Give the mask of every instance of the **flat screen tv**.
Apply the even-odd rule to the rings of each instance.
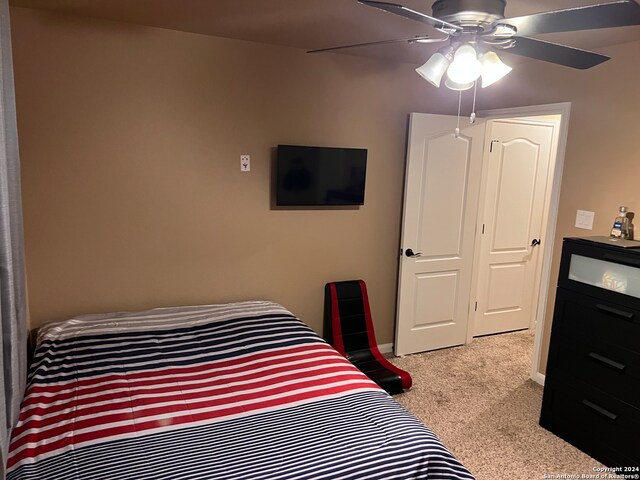
[[[363,205],[364,201],[367,155],[367,149],[282,145],[278,145],[276,161],[277,174],[276,189],[276,205],[281,206]]]

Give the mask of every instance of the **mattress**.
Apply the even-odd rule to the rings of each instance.
[[[7,476],[8,480],[177,479],[473,479],[433,433],[281,305],[269,302],[243,302],[231,304],[170,308],[79,317],[41,327],[18,424],[12,432]]]

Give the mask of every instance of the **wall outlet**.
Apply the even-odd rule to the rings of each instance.
[[[242,172],[249,172],[250,170],[250,155],[246,154],[240,156],[240,168]]]
[[[575,223],[575,227],[583,229],[592,230],[593,226],[594,216],[595,216],[594,212],[589,211],[577,210],[576,220]]]

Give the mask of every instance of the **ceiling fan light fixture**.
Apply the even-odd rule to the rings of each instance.
[[[429,58],[427,62],[415,70],[420,76],[436,87],[440,87],[441,80],[443,76],[450,64],[450,58],[440,52],[437,52]]]
[[[445,80],[445,86],[451,90],[458,91],[462,91],[467,90],[473,87],[474,83],[474,81],[473,81],[466,83],[458,83],[453,81],[449,78],[448,78],[446,79]]]
[[[450,81],[456,84],[472,84],[481,74],[482,67],[477,57],[477,53],[473,46],[469,44],[464,44],[457,49],[452,62],[447,70],[447,76]]]
[[[492,51],[489,51],[482,54],[479,59],[481,66],[482,88],[486,88],[501,79],[512,71],[512,67],[507,65],[502,62],[496,53]]]

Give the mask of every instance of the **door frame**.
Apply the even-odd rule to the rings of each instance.
[[[539,278],[538,297],[536,304],[534,347],[532,357],[530,376],[536,383],[544,385],[545,375],[539,371],[546,309],[549,287],[551,280],[551,268],[560,196],[561,184],[565,157],[571,106],[570,102],[559,103],[498,109],[482,110],[478,112],[478,116],[488,120],[499,119],[515,119],[527,117],[536,117],[548,115],[560,115],[559,128],[555,155],[555,159],[550,166],[552,179],[546,215],[546,222],[543,226],[542,245],[543,249],[541,274]],[[483,177],[481,181],[481,204],[484,200],[486,181],[486,163],[483,158]],[[471,343],[473,336],[473,326],[474,318],[469,314],[470,320],[468,324],[467,337],[467,343]],[[474,280],[472,284],[472,291],[476,290],[477,270],[474,264]],[[475,300],[470,297],[469,312],[471,313],[472,304]],[[481,211],[482,205],[479,205],[479,215]],[[478,221],[481,224],[479,216]]]

